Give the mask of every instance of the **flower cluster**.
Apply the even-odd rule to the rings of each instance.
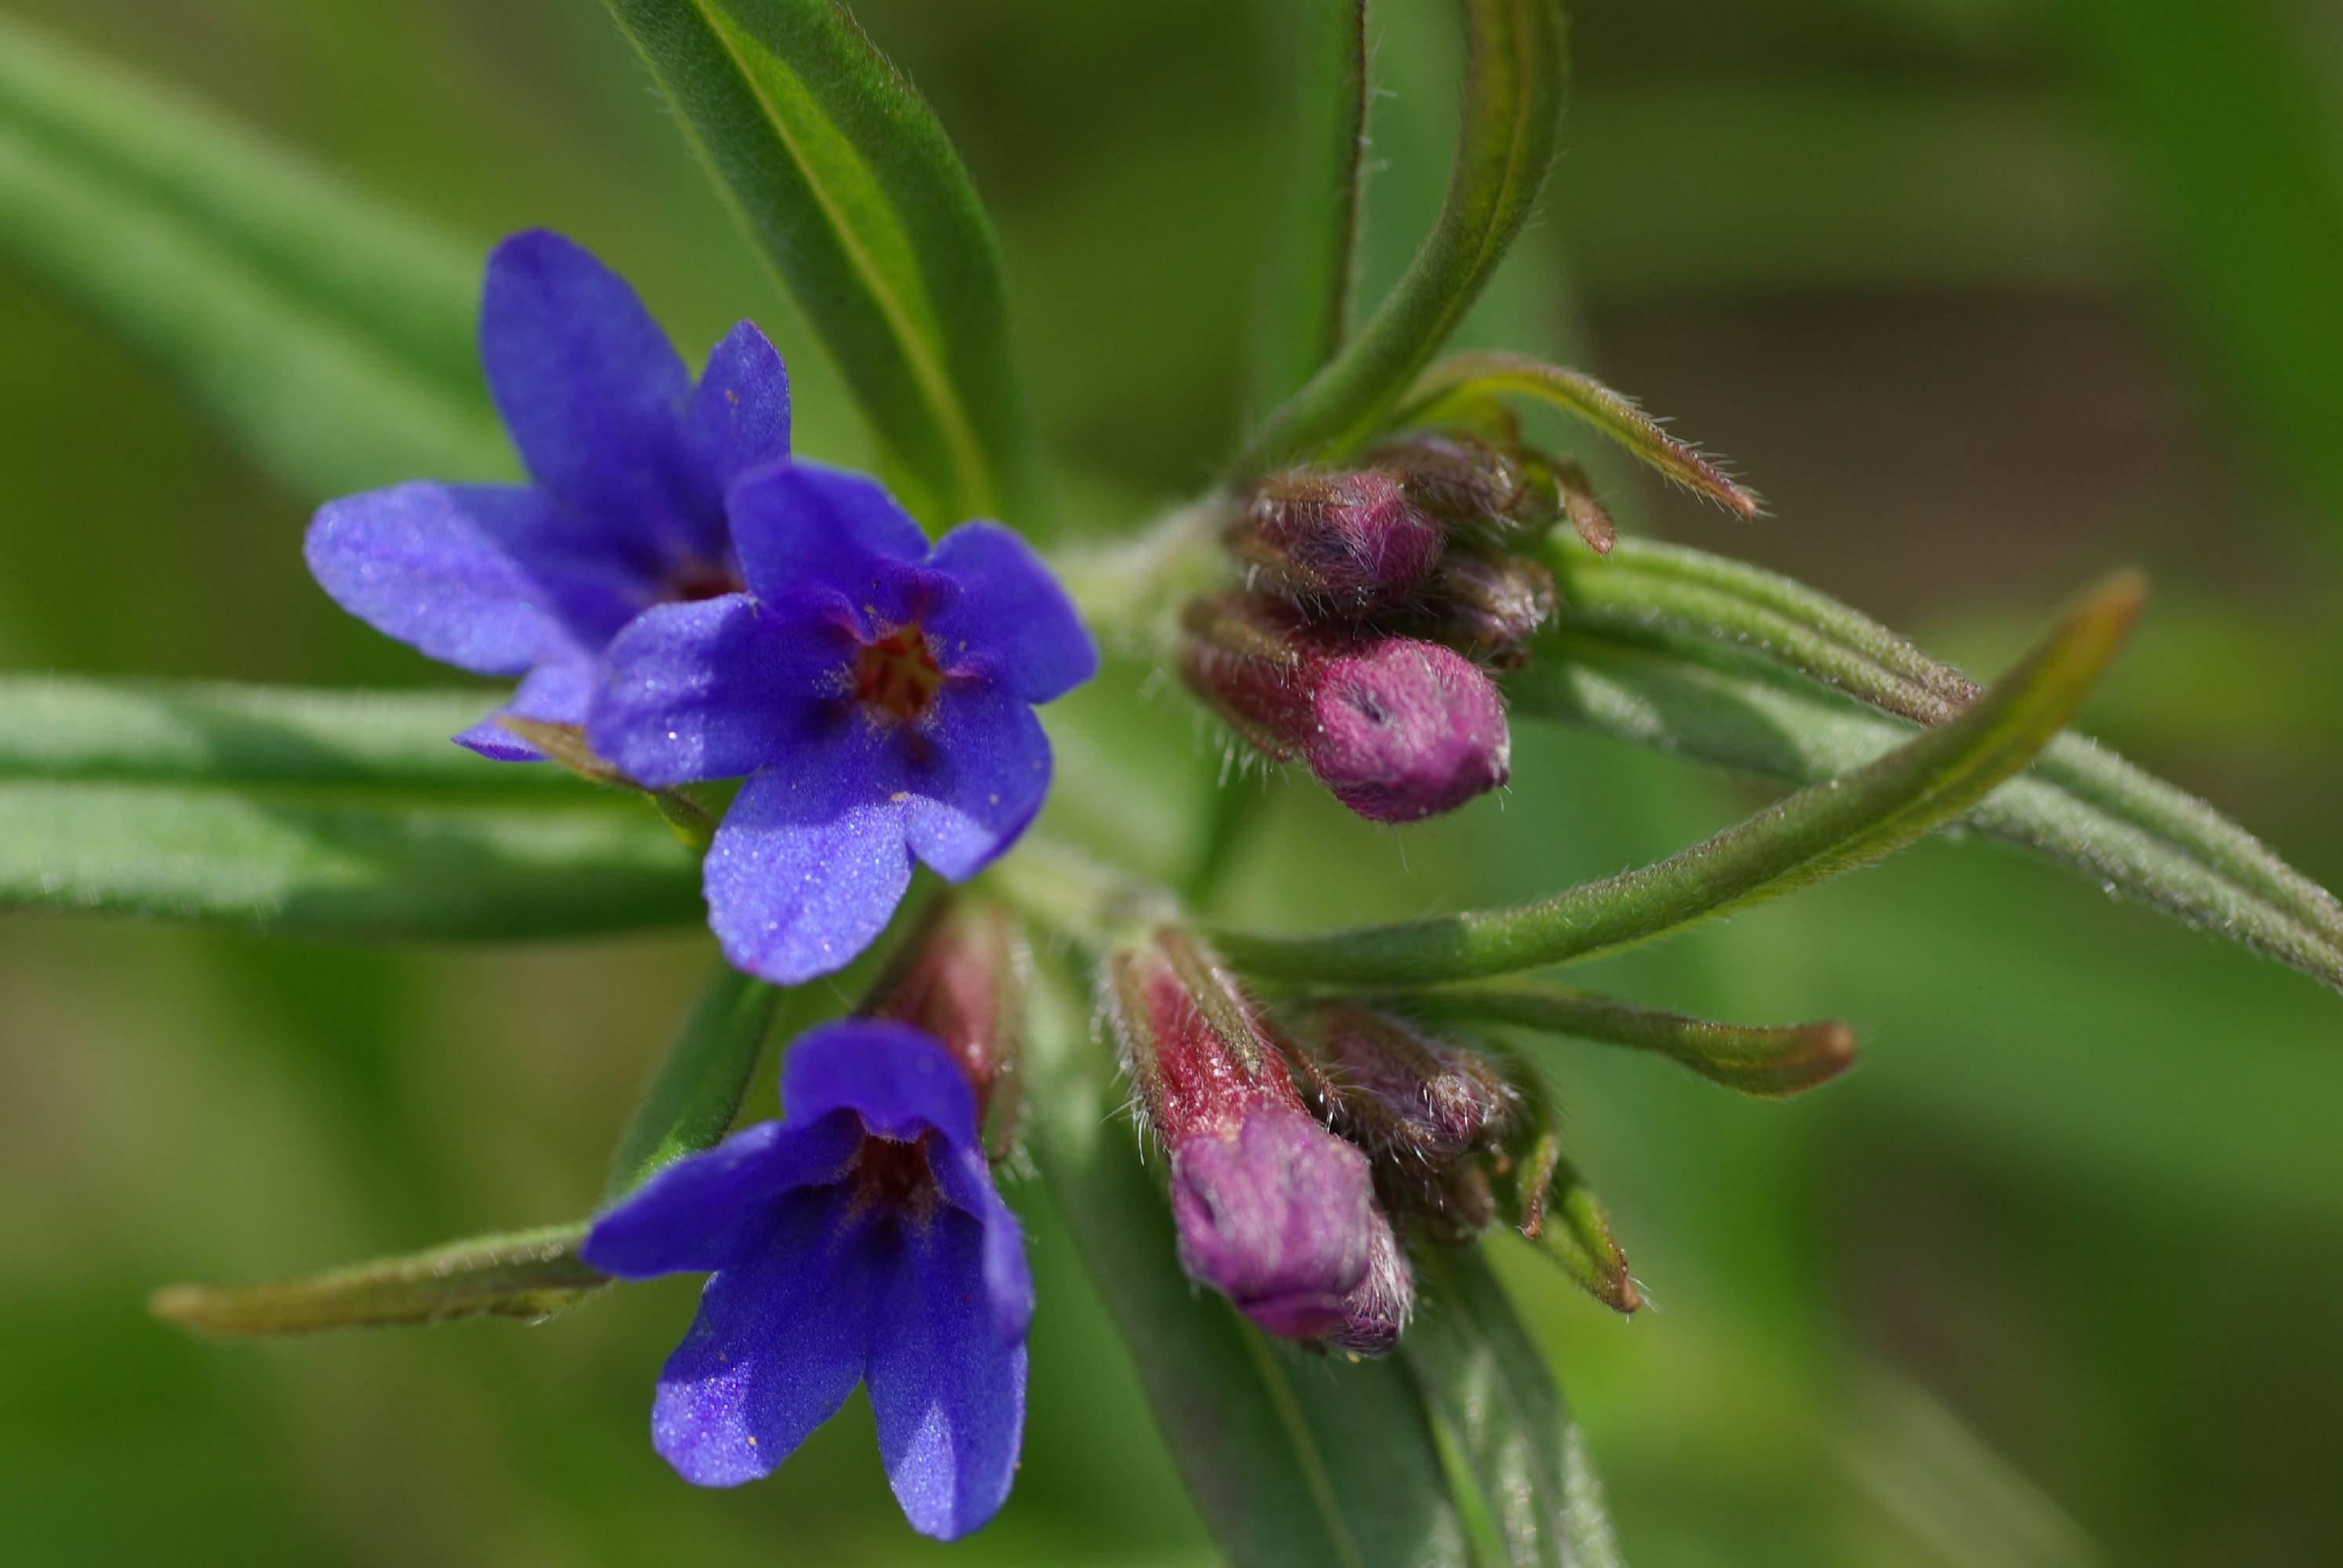
[[[1220,1292],[1261,1329],[1282,1338],[1369,1357],[1394,1349],[1415,1303],[1408,1245],[1467,1246],[1501,1218],[1545,1248],[1589,1292],[1623,1312],[1641,1303],[1599,1205],[1563,1159],[1550,1099],[1534,1072],[1502,1052],[1433,1035],[1400,1017],[1349,999],[1300,1002],[1281,1022],[1191,933],[1167,927],[1125,945],[1109,959],[1101,989],[1148,1130],[1168,1155],[1170,1196],[1181,1262],[1192,1279]]]
[[[1519,547],[1566,517],[1593,548],[1608,551],[1614,532],[1580,469],[1521,448],[1462,435],[1415,434],[1376,451],[1359,469],[1299,470],[1261,477],[1239,496],[1222,536],[1244,585],[1192,600],[1182,616],[1182,670],[1192,689],[1271,761],[1301,760],[1348,808],[1373,820],[1400,823],[1450,810],[1507,780],[1510,747],[1503,699],[1487,671],[1517,666],[1555,603],[1554,578]]]
[[[707,855],[704,879],[713,929],[735,965],[790,984],[843,967],[885,928],[919,859],[953,881],[970,877],[1011,845],[1041,807],[1051,771],[1049,744],[1031,710],[1090,678],[1095,647],[1054,578],[1019,537],[992,522],[964,523],[933,545],[876,481],[789,457],[789,385],[779,356],[752,323],[739,323],[717,346],[697,384],[626,283],[570,240],[538,231],[507,239],[489,259],[481,317],[482,361],[491,390],[533,482],[517,487],[414,482],[329,503],[312,524],[307,555],[319,583],[350,612],[436,658],[481,674],[523,678],[503,715],[579,729],[595,755],[648,788],[745,778]],[[493,718],[456,739],[498,760],[533,760],[539,753]]]

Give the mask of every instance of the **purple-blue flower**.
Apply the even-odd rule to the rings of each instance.
[[[867,1381],[883,1462],[909,1523],[929,1535],[950,1540],[985,1524],[1009,1494],[1021,1437],[1032,1287],[1015,1220],[992,1186],[979,1139],[974,1097],[958,1065],[932,1037],[901,1023],[858,1020],[822,1026],[799,1038],[785,1060],[785,1122],[754,1125],[662,1171],[595,1223],[580,1252],[590,1267],[624,1278],[710,1271],[695,1322],[661,1372],[652,1419],[654,1446],[689,1482],[730,1486],[767,1475]]]
[[[655,787],[748,776],[717,833],[703,872],[712,926],[734,965],[779,983],[795,983],[847,964],[882,930],[908,884],[915,857],[951,881],[970,878],[1014,840],[1040,808],[1049,784],[1051,751],[1031,708],[1063,694],[1095,672],[1098,652],[1068,598],[1040,559],[1016,535],[992,522],[964,523],[934,545],[875,480],[794,459],[759,468],[732,486],[726,505],[744,592],[647,610],[608,648],[586,725],[591,748],[634,779]]]
[[[525,677],[507,711],[543,722],[583,722],[597,655],[632,617],[653,604],[709,598],[739,586],[724,512],[725,490],[741,473],[789,453],[789,389],[780,357],[753,323],[740,322],[714,347],[698,384],[627,283],[568,238],[534,230],[505,239],[488,262],[479,332],[482,364],[493,397],[533,483],[520,486],[412,482],[331,502],[316,515],[306,557],[319,583],[344,608],[434,658],[484,675]],[[457,739],[498,759],[528,760],[538,753],[489,720]]]

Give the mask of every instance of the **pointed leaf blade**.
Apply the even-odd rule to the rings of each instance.
[[[181,1284],[164,1287],[150,1298],[149,1310],[158,1318],[192,1332],[216,1336],[268,1336],[337,1328],[431,1324],[480,1314],[537,1320],[554,1315],[608,1282],[576,1257],[587,1229],[583,1222],[463,1241],[414,1254],[379,1260],[299,1280],[247,1287]]]
[[[1474,407],[1499,395],[1526,396],[1588,424],[1668,480],[1745,518],[1758,517],[1765,509],[1762,498],[1733,479],[1717,462],[1673,435],[1633,399],[1586,375],[1517,354],[1493,352],[1454,356],[1430,368],[1412,387],[1393,420],[1403,424],[1440,424],[1455,409]]]
[[[2120,648],[2144,600],[2144,583],[2127,573],[2095,590],[2008,678],[1948,726],[1922,734],[1869,766],[1793,794],[1748,820],[1663,861],[1519,908],[1308,937],[1222,933],[1222,950],[1242,969],[1292,979],[1381,985],[1430,985],[1553,964],[1658,937],[1698,920],[1784,894],[1881,857],[1960,817],[2027,763],[2068,720]]]
[[[0,679],[0,908],[226,924],[289,935],[393,940],[561,938],[690,922],[701,917],[697,859],[628,792],[597,789],[553,767],[489,763],[447,740],[494,699],[483,692],[346,693],[194,683],[15,678]]]
[[[1010,355],[1006,289],[991,225],[934,113],[834,0],[606,0],[621,30],[642,55],[730,204],[839,363],[885,453],[907,505],[933,526],[984,516],[1030,522],[1030,467],[1022,395]]]
[[[1606,564],[1559,547],[1543,553],[1564,598],[1564,629],[1513,685],[1516,705],[1747,770],[1808,783],[1873,760],[1910,734],[1883,714],[1932,726],[1949,721],[1976,698],[1976,684],[1858,612],[1783,576],[1684,548],[1629,539]],[[2026,774],[1990,797],[1971,819],[1979,826],[2201,930],[2226,935],[2343,989],[2343,903],[2213,808],[2077,734],[2060,734]],[[1856,709],[1835,692],[1878,711]]]

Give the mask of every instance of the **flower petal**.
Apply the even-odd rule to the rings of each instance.
[[[929,547],[920,528],[875,479],[795,458],[756,470],[735,485],[726,500],[733,540],[746,584],[759,598],[776,604],[803,597],[851,616],[866,632],[914,621],[944,589],[940,581],[920,567]]]
[[[646,560],[665,558],[693,534],[689,465],[680,432],[680,414],[692,387],[688,370],[629,286],[583,247],[559,235],[538,229],[512,236],[497,247],[488,263],[480,324],[481,359],[492,394],[530,475],[566,507],[647,548]]]
[[[867,794],[865,774],[850,764],[863,753],[803,754],[784,769],[767,769],[749,778],[721,823],[705,863],[704,882],[712,927],[728,959],[739,968],[779,984],[796,984],[849,964],[882,931],[910,882],[910,866],[900,807]]]
[[[640,579],[591,547],[539,492],[525,487],[458,486],[418,481],[332,501],[318,510],[306,538],[305,557],[317,580],[343,608],[431,657],[484,674],[517,675],[541,662],[590,656],[642,605],[647,591]]]
[[[972,1143],[957,1148],[953,1159],[932,1161],[931,1169],[947,1201],[977,1221],[982,1231],[982,1277],[995,1332],[1005,1342],[1022,1340],[1030,1324],[1035,1294],[1019,1222],[994,1186],[981,1149]]]
[[[745,593],[699,601],[655,606],[639,616],[609,645],[587,718],[588,741],[598,753],[642,783],[657,786],[743,776],[769,764],[797,764],[814,703],[836,691],[854,657],[852,638],[838,625],[764,606]]]
[[[767,1475],[841,1405],[865,1371],[875,1304],[885,1295],[900,1249],[886,1227],[845,1227],[842,1206],[830,1190],[807,1190],[784,1201],[769,1244],[746,1261],[716,1273],[707,1285],[695,1322],[663,1369],[651,1416],[654,1446],[685,1479],[699,1485],[729,1486]]]
[[[1100,661],[1097,648],[1065,591],[1039,556],[1017,534],[997,523],[980,521],[956,528],[939,541],[928,564],[950,579],[954,591],[927,620],[930,641],[951,669],[979,674],[991,684],[1031,704],[1050,701],[1094,677]]]
[[[915,1233],[878,1311],[867,1373],[882,1458],[899,1502],[915,1530],[940,1539],[956,1539],[987,1523],[1006,1499],[1013,1480],[1023,1423],[1027,1352],[1021,1340],[1005,1342],[994,1333],[983,1285],[980,1227],[964,1216],[947,1210],[921,1233]]]
[[[952,682],[937,699],[917,768],[909,776],[904,818],[908,842],[918,858],[951,881],[969,879],[1010,846],[1040,810],[1050,783],[1051,757],[1046,734],[1025,702],[1006,692],[978,684]]]
[[[860,1145],[863,1129],[850,1116],[759,1123],[735,1133],[712,1148],[675,1161],[597,1219],[579,1252],[592,1269],[634,1280],[667,1273],[723,1270],[743,1262],[769,1241],[789,1192],[838,1179]]]
[[[695,458],[695,471],[713,483],[710,500],[720,514],[724,490],[749,469],[786,457],[789,451],[791,412],[789,383],[782,358],[759,328],[746,319],[737,324],[714,347],[684,417],[684,433]]]
[[[782,1099],[791,1123],[850,1110],[874,1133],[908,1140],[930,1128],[941,1135],[956,1153],[975,1148],[977,1131],[973,1094],[960,1068],[940,1043],[922,1030],[897,1021],[858,1019],[837,1021],[810,1030],[793,1043],[785,1060]]]

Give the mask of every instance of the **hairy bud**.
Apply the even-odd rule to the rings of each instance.
[[[1453,1247],[1469,1244],[1494,1222],[1500,1210],[1491,1167],[1506,1162],[1502,1153],[1463,1160],[1444,1166],[1405,1165],[1387,1161],[1375,1166],[1377,1193],[1386,1211],[1404,1224],[1412,1234],[1419,1234],[1435,1244]]]
[[[1510,743],[1502,699],[1486,674],[1452,649],[1414,638],[1309,623],[1289,607],[1256,595],[1218,595],[1192,602],[1185,617],[1181,667],[1191,688],[1259,749],[1276,761],[1301,759],[1346,807],[1375,821],[1405,822],[1453,809],[1508,778]]]
[[[1413,1274],[1403,1245],[1390,1221],[1379,1211],[1373,1213],[1373,1231],[1367,1273],[1344,1302],[1342,1328],[1328,1335],[1326,1343],[1357,1356],[1375,1358],[1386,1355],[1394,1348],[1413,1308],[1415,1291]]]
[[[987,1145],[996,1161],[1006,1151],[1021,1096],[1025,970],[1022,938],[1013,915],[995,903],[947,896],[932,902],[920,926],[900,947],[860,1010],[865,1015],[905,1022],[938,1039],[959,1062],[975,1091],[980,1121],[989,1121],[993,1131]]]
[[[1344,473],[1287,472],[1266,477],[1254,484],[1244,511],[1223,535],[1231,553],[1249,568],[1253,586],[1290,600],[1350,612],[1404,597],[1423,581],[1441,555],[1445,537],[1440,524],[1412,502],[1393,475],[1373,469]]]
[[[1520,509],[1527,495],[1523,465],[1498,447],[1464,433],[1415,433],[1376,450],[1369,460],[1393,472],[1403,493],[1420,508],[1450,526],[1503,534],[1521,521]]]
[[[1171,1199],[1182,1265],[1191,1277],[1222,1292],[1263,1330],[1283,1337],[1317,1342],[1350,1332],[1353,1296],[1367,1283],[1387,1221],[1376,1210],[1365,1156],[1311,1117],[1285,1071],[1264,1016],[1206,950],[1184,932],[1167,928],[1111,957],[1107,991],[1112,1021],[1148,1123],[1170,1154]]]
[[[1483,554],[1460,551],[1446,557],[1413,605],[1407,628],[1469,657],[1501,668],[1517,668],[1526,658],[1529,640],[1554,612],[1557,595],[1553,577],[1543,566],[1523,557],[1503,553]]]
[[[1296,1041],[1304,1059],[1303,1080],[1337,1127],[1377,1156],[1431,1165],[1445,1165],[1490,1138],[1509,1118],[1513,1095],[1504,1078],[1485,1060],[1453,1044],[1427,1036],[1395,1016],[1347,1000],[1325,1000],[1311,1003],[1296,1019]]]

